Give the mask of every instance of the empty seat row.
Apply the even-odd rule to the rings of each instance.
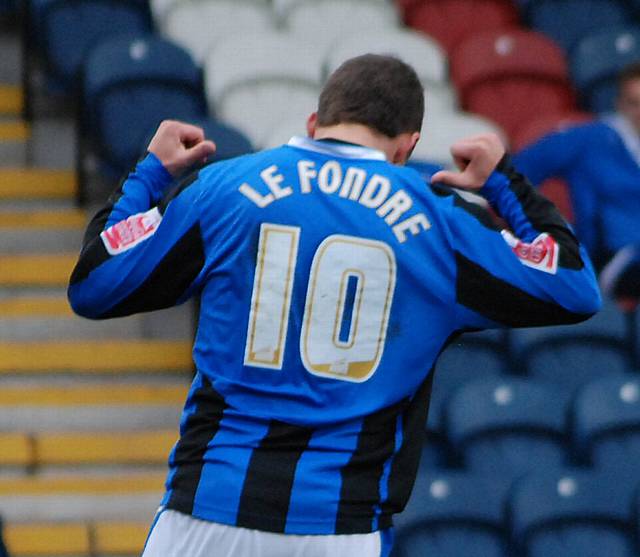
[[[210,48],[225,36],[254,34],[283,28],[304,40],[308,47],[324,54],[334,42],[342,38],[364,32],[377,33],[381,30],[399,25],[398,15],[392,4],[380,1],[364,0],[334,0],[291,2],[284,21],[268,2],[249,0],[189,0],[182,2],[174,2],[163,11],[163,15],[158,27],[169,37],[188,49],[198,62],[203,62]]]
[[[474,380],[468,381],[453,389],[430,410],[427,438],[424,446],[422,467],[460,466],[483,472],[499,471],[506,476],[517,475],[535,468],[547,469],[575,463],[606,468],[616,467],[626,463],[636,463],[640,457],[640,374],[602,377],[589,383],[574,396],[550,384],[532,380],[482,374]],[[436,370],[435,391],[439,388]]]
[[[615,473],[583,471],[574,469],[562,469],[551,471],[538,471],[513,482],[496,474],[430,473],[419,477],[406,510],[396,518],[397,544],[392,554],[396,557],[412,557],[422,555],[437,555],[441,557],[458,557],[462,555],[480,555],[484,557],[507,557],[511,555],[531,557],[629,557],[638,554],[636,517],[640,507],[640,478],[635,469],[621,470]]]

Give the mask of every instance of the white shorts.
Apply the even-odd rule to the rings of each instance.
[[[151,529],[142,557],[356,557],[387,557],[391,548],[391,533],[376,532],[367,534],[335,535],[293,535],[272,533],[236,527],[197,519],[189,515],[170,510],[160,510]]]

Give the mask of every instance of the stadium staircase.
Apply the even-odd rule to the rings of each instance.
[[[22,120],[22,91],[15,83],[0,84],[0,515],[4,522],[4,535],[11,557],[139,555],[152,517],[162,495],[167,456],[177,437],[177,427],[191,372],[191,317],[189,308],[104,322],[92,322],[73,316],[66,300],[65,288],[79,249],[87,214],[75,206],[76,180],[73,171],[25,165],[36,141],[73,141],[73,137],[35,137],[32,128]]]

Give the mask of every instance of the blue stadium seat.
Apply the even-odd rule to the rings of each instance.
[[[436,364],[432,395],[427,428],[432,431],[440,431],[442,426],[441,421],[443,408],[446,401],[457,388],[466,383],[479,377],[492,378],[506,372],[508,368],[509,332],[500,330],[492,330],[479,333],[467,333],[454,340],[441,355]]]
[[[503,511],[510,482],[495,476],[489,477],[457,473],[442,473],[427,473],[419,476],[406,509],[395,518],[397,538],[392,556],[397,557],[416,557],[420,556],[455,557],[467,556],[490,557],[507,557],[507,545],[503,522]]]
[[[509,505],[514,539],[518,550],[517,555],[529,557],[633,557],[632,510],[633,496],[638,483],[637,474],[610,474],[566,470],[533,474],[515,484]]]
[[[82,136],[91,135],[102,159],[118,172],[125,170],[137,159],[148,135],[163,119],[170,118],[186,121],[199,121],[206,117],[207,111],[200,70],[194,63],[187,52],[171,43],[156,37],[121,37],[104,42],[92,51],[85,64],[83,88]]]
[[[133,0],[125,2],[120,0],[85,0],[69,2],[68,0],[30,0],[30,35],[36,38],[41,47],[48,75],[50,88],[67,93],[73,90],[74,82],[85,58],[91,49],[106,39],[117,35],[150,32],[152,24],[147,0]]]
[[[593,379],[606,375],[623,374],[633,365],[628,326],[625,316],[612,301],[607,301],[600,312],[589,320],[578,325],[520,329],[514,330],[512,334],[512,343],[522,367],[530,377],[554,384],[563,389],[572,392]]]
[[[635,466],[640,479],[640,374],[599,379],[589,383],[581,390],[574,402],[572,410],[574,443],[585,460],[600,468],[618,468],[630,465]]]
[[[597,31],[581,40],[577,46],[571,57],[570,63],[573,79],[581,95],[585,107],[595,112],[608,112],[614,110],[617,93],[617,75],[624,66],[640,59],[640,26],[616,28]]]
[[[624,1],[612,0],[536,0],[527,3],[527,18],[532,28],[544,33],[553,39],[569,53],[579,40],[591,33],[599,30],[626,24],[630,21],[631,17]]]
[[[465,467],[475,472],[488,473],[498,473],[507,477],[516,477],[536,468],[552,468],[566,465],[565,433],[568,398],[550,387],[524,378],[493,378],[477,380],[460,387],[447,402],[444,418],[446,436]]]

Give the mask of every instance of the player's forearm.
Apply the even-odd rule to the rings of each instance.
[[[585,267],[578,240],[554,204],[536,191],[526,178],[514,168],[509,157],[505,156],[480,192],[497,212],[508,224],[514,237],[513,241],[531,245],[543,234],[550,235],[560,248],[561,264],[565,268],[578,269]]]

